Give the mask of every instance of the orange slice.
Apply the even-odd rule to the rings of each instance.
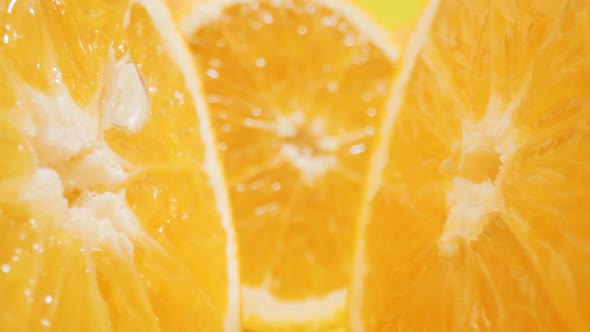
[[[402,63],[379,135],[379,143],[371,162],[361,221],[361,230],[353,277],[350,314],[353,331],[582,331],[590,330],[590,195],[590,1],[532,1],[432,0],[426,7],[402,57]]]
[[[120,1],[4,1],[0,2],[0,154],[0,331],[236,331],[239,327],[239,286],[236,250],[225,186],[215,149],[210,123],[192,60],[165,6],[154,0]]]
[[[342,323],[352,259],[354,221],[359,209],[360,194],[375,124],[381,115],[392,80],[397,48],[387,43],[388,33],[364,16],[363,12],[346,2],[325,0],[214,0],[199,2],[179,23],[191,47],[197,64],[201,69],[205,92],[219,141],[218,147],[223,157],[239,240],[242,271],[245,326],[266,331],[271,326],[301,326],[305,330],[338,326]]]

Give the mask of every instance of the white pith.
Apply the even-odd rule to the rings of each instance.
[[[346,290],[338,290],[326,295],[319,297],[311,297],[304,300],[294,301],[284,300],[272,295],[266,287],[255,287],[243,286],[243,301],[244,303],[243,314],[246,320],[251,319],[258,319],[269,323],[294,324],[300,324],[304,322],[315,321],[320,321],[329,317],[339,311],[344,309],[343,303],[345,303],[347,294]]]
[[[16,118],[35,152],[38,167],[23,189],[21,195],[24,200],[46,208],[46,216],[58,227],[73,229],[85,242],[87,249],[98,250],[101,245],[112,244],[117,246],[140,231],[139,223],[127,205],[122,191],[116,187],[127,179],[131,166],[109,148],[102,135],[103,129],[115,126],[131,131],[140,130],[147,120],[149,113],[147,98],[135,67],[126,58],[116,62],[111,51],[106,71],[111,80],[109,89],[83,109],[78,106],[61,80],[61,73],[55,66],[52,72],[55,85],[51,96],[28,87],[21,90],[21,107],[28,112],[18,112]],[[129,93],[123,94],[111,87],[121,87],[120,83],[125,83]],[[69,201],[65,196],[72,192],[79,193],[79,198]],[[104,213],[96,206],[109,206],[110,213]],[[96,227],[102,229],[98,234]],[[121,254],[129,255],[130,251]]]

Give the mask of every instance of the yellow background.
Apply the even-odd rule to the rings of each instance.
[[[388,28],[393,29],[400,27],[412,22],[418,15],[423,5],[424,0],[356,0],[356,2],[370,13],[382,24]]]

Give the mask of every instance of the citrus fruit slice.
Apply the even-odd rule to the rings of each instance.
[[[354,223],[359,207],[360,193],[375,123],[381,115],[393,76],[396,48],[387,43],[389,33],[365,17],[362,11],[346,2],[325,0],[221,0],[199,2],[179,23],[203,75],[202,79],[224,163],[239,240],[244,307],[245,326],[265,330],[273,325],[303,325],[307,329],[338,325],[343,318],[352,258]]]
[[[351,294],[350,317],[353,331],[581,331],[590,329],[590,195],[590,80],[590,1],[487,1],[433,0],[427,5],[401,57],[402,64],[394,86],[370,168],[362,214],[359,245],[355,261]]]
[[[0,6],[0,153],[0,331],[234,331],[239,329],[239,284],[235,242],[227,194],[215,148],[211,127],[192,59],[165,6],[154,0],[120,1],[1,1]]]

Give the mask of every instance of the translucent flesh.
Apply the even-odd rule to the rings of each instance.
[[[362,220],[363,229],[352,290],[351,322],[355,331],[466,331],[536,331],[585,330],[589,329],[590,223],[588,187],[590,183],[590,4],[586,1],[452,1],[432,1],[429,8],[436,13],[430,21],[426,11],[409,47],[419,47],[417,56],[402,60],[413,66],[400,92],[399,108],[392,100],[389,120],[380,136],[383,144],[372,160],[370,172],[376,172],[368,184],[367,208]],[[474,203],[460,209],[449,198],[458,180],[474,188],[482,184],[492,185],[495,193],[490,211]],[[442,246],[444,236],[452,238],[450,250]]]
[[[355,217],[358,213],[359,195],[375,122],[381,115],[393,72],[392,56],[373,41],[341,13],[316,1],[255,1],[225,6],[220,16],[204,22],[187,38],[203,74],[204,88],[212,114],[223,158],[239,236],[243,283],[249,286],[267,288],[272,295],[287,301],[326,295],[346,287],[350,268]]]
[[[160,28],[168,25],[166,13],[155,21],[144,7],[165,8],[156,2],[100,1],[0,1],[0,36],[5,36],[0,51],[0,184],[0,331],[221,331],[227,326],[237,326],[237,309],[230,306],[230,287],[227,244],[230,239],[221,222],[214,186],[204,168],[206,148],[195,108],[195,102],[177,62],[173,61]],[[133,132],[120,128],[98,131],[113,151],[125,161],[126,180],[113,184],[101,182],[100,175],[89,169],[83,178],[99,178],[94,185],[84,191],[68,190],[69,182],[45,183],[48,187],[34,187],[35,176],[52,167],[43,156],[63,152],[42,150],[28,124],[19,120],[35,113],[32,93],[55,98],[65,98],[58,94],[65,87],[76,104],[74,108],[60,111],[74,115],[84,112],[99,116],[101,99],[110,82],[107,78],[109,48],[115,51],[116,61],[128,56],[142,79],[150,107],[149,120],[143,129]],[[69,219],[84,197],[100,196],[111,192],[124,194],[123,203],[139,222],[139,231],[128,232],[116,225],[114,229],[101,227],[109,224],[109,213],[117,211],[114,206],[105,206],[93,215]],[[80,151],[67,164],[85,156],[86,151]],[[24,194],[31,183],[33,196]],[[59,113],[49,109],[48,118]],[[76,128],[55,128],[59,132]],[[59,176],[68,175],[57,169]]]

